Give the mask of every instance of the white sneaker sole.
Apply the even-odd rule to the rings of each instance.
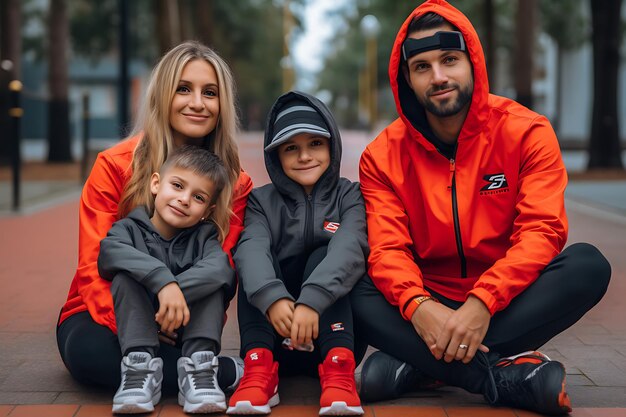
[[[348,406],[345,402],[335,401],[328,407],[321,407],[319,413],[320,416],[338,416],[357,415],[361,415],[365,413],[361,406]]]
[[[263,405],[252,405],[250,401],[238,401],[235,405],[228,408],[226,412],[228,414],[245,415],[268,414],[271,412],[271,407],[278,405],[280,401],[278,393],[271,397],[267,404]]]
[[[160,401],[161,397],[161,393],[159,392],[153,397],[151,401],[144,403],[131,402],[119,403],[114,403],[112,407],[112,413],[119,414],[135,414],[146,413],[154,411],[154,406]]]
[[[179,392],[178,397],[178,401],[179,405],[183,406],[183,411],[186,413],[190,413],[194,414],[199,413],[215,413],[222,412],[226,411],[226,405],[225,398],[219,401],[208,399],[202,402],[196,403],[191,402],[186,400],[185,396]]]

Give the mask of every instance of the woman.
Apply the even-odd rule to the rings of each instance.
[[[214,219],[224,237],[223,248],[229,255],[242,229],[246,199],[252,187],[251,178],[241,169],[235,138],[238,127],[234,93],[234,80],[226,63],[211,49],[197,42],[185,42],[169,51],[153,70],[141,112],[132,134],[124,141],[99,154],[83,189],[79,211],[79,262],[66,302],[61,311],[57,328],[57,338],[60,354],[66,366],[74,378],[81,382],[114,388],[119,384],[121,355],[109,282],[98,276],[97,261],[100,242],[115,221],[125,216],[135,207],[148,204],[152,197],[148,184],[152,173],[158,171],[170,151],[182,145],[188,144],[200,146],[216,153],[223,161],[228,170],[230,187],[233,191],[229,201],[232,211],[229,218]],[[176,362],[181,350],[174,347],[176,334],[160,334],[165,372],[164,386],[172,388],[176,386]],[[236,363],[230,358],[220,358],[218,381],[224,390],[230,388],[239,380]]]

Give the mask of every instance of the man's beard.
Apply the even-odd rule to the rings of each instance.
[[[461,111],[471,100],[473,92],[473,84],[466,85],[465,88],[461,88],[459,84],[455,83],[453,84],[445,84],[445,85],[429,89],[423,97],[417,96],[419,102],[427,111],[438,117],[447,117],[455,115]],[[443,100],[438,104],[429,98],[430,94],[439,91],[451,88],[451,87],[456,89],[458,92],[458,96],[456,100],[449,99]]]

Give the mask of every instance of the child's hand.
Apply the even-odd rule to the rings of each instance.
[[[298,346],[310,343],[318,337],[319,327],[319,316],[318,312],[308,306],[300,303],[295,309],[293,316],[293,322],[291,328],[291,339],[295,346]]]
[[[155,316],[156,322],[160,324],[162,332],[170,333],[179,328],[188,324],[190,317],[190,313],[184,296],[177,283],[173,282],[163,287],[157,294],[160,306],[158,311]]]
[[[292,323],[294,312],[294,302],[286,298],[276,300],[268,309],[267,312],[268,319],[278,334],[284,337],[289,337],[292,327]]]

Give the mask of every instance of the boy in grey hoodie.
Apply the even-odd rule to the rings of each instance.
[[[159,172],[152,175],[150,189],[155,197],[153,207],[137,207],[126,217],[116,222],[101,243],[98,265],[100,277],[110,280],[120,344],[124,356],[121,365],[122,380],[113,400],[113,413],[142,413],[152,411],[160,399],[163,376],[163,360],[156,356],[160,345],[157,330],[168,340],[178,337],[182,340],[182,354],[177,363],[179,395],[178,400],[185,412],[198,413],[226,411],[225,397],[217,382],[218,359],[224,316],[225,302],[233,297],[235,281],[226,253],[222,250],[213,216],[228,207],[219,198],[229,179],[223,164],[215,154],[199,147],[185,146],[170,155]]]
[[[278,98],[269,115],[265,135],[264,161],[272,183],[253,190],[249,196],[243,231],[233,256],[239,278],[238,312],[241,340],[241,354],[244,359],[244,373],[239,387],[229,401],[228,414],[267,414],[278,402],[278,363],[282,373],[319,373],[322,387],[320,415],[363,415],[354,380],[355,357],[351,307],[347,295],[358,280],[366,273],[367,243],[365,209],[359,185],[339,176],[341,153],[340,135],[332,114],[321,101],[307,94],[291,91]]]

